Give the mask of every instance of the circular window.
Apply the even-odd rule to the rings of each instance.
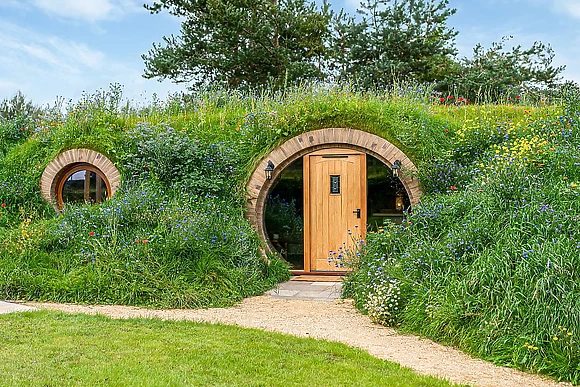
[[[41,179],[41,190],[43,197],[53,205],[57,211],[61,211],[67,203],[99,203],[111,197],[117,189],[120,183],[120,173],[111,161],[98,152],[86,149],[74,149],[62,153],[47,165]]]
[[[101,171],[89,164],[81,164],[73,167],[63,173],[63,176],[58,183],[56,192],[59,206],[64,206],[65,203],[99,203],[108,198],[110,190],[108,181]]]

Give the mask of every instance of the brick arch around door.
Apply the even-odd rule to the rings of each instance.
[[[292,138],[271,152],[261,160],[251,177],[247,186],[247,195],[246,217],[257,230],[259,235],[266,244],[269,251],[275,251],[267,236],[264,221],[264,213],[266,200],[272,189],[275,181],[282,171],[294,161],[307,154],[326,149],[349,149],[368,154],[376,158],[391,168],[397,159],[401,164],[401,174],[400,179],[406,191],[412,206],[417,204],[422,193],[422,188],[418,180],[415,176],[417,169],[411,160],[399,149],[388,141],[373,134],[358,130],[346,128],[326,128],[305,133]],[[265,170],[270,160],[274,165],[271,181],[266,178]]]

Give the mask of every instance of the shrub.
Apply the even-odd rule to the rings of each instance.
[[[206,143],[183,132],[178,132],[165,124],[160,127],[152,127],[147,123],[139,123],[136,127],[128,132],[125,137],[129,140],[127,152],[121,157],[121,163],[132,180],[142,181],[148,179],[157,180],[168,188],[183,189],[192,195],[209,194],[214,195],[225,190],[231,192],[231,183],[235,160],[234,152],[223,143],[212,144]]]

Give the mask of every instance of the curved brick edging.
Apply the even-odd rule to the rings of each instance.
[[[40,186],[42,197],[50,203],[59,211],[56,201],[56,186],[63,173],[71,166],[75,164],[84,163],[90,164],[102,172],[110,184],[111,196],[117,191],[121,181],[121,176],[118,170],[112,162],[102,154],[92,150],[79,148],[66,151],[62,153],[50,162],[45,169],[41,177]]]
[[[261,160],[251,177],[247,186],[247,196],[246,217],[257,230],[260,236],[271,250],[265,230],[263,213],[266,199],[272,188],[273,183],[284,169],[291,163],[304,155],[321,149],[338,148],[352,149],[364,152],[378,159],[391,168],[396,160],[400,160],[402,167],[401,181],[407,192],[412,206],[417,204],[422,193],[422,189],[418,179],[414,177],[417,169],[411,160],[399,149],[388,141],[373,134],[349,128],[328,128],[305,133],[288,140]],[[273,162],[275,167],[270,181],[266,180],[264,171],[269,160]]]

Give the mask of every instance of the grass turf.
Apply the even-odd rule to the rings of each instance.
[[[342,344],[311,339],[307,339],[231,326],[142,319],[116,320],[99,316],[75,315],[43,311],[13,314],[0,316],[0,340],[2,347],[0,354],[0,375],[4,386],[106,385],[111,386],[180,385],[227,386],[424,386],[451,386],[449,382],[431,377],[419,375],[394,363],[374,358],[365,352]]]

